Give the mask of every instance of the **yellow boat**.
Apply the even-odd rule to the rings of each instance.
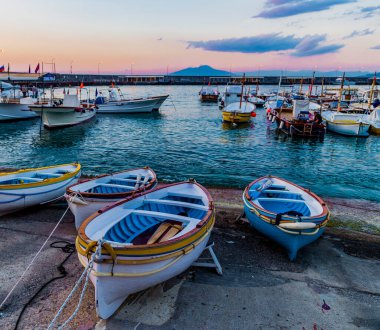
[[[245,123],[249,122],[252,116],[256,116],[254,111],[256,108],[254,104],[247,102],[235,102],[228,105],[228,106],[223,109],[222,114],[223,122],[236,123]]]

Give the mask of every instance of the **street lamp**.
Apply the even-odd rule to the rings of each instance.
[[[71,60],[70,63],[70,74],[72,74],[72,68],[73,60]]]

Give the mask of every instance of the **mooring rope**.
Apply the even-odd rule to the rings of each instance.
[[[43,244],[27,267],[12,288],[0,305],[0,310],[1,310],[6,302],[12,294],[13,292],[24,277],[25,275],[44,248],[59,225],[65,216],[68,210],[69,210],[69,206],[67,208],[60,219],[56,225],[50,233],[48,237]]]
[[[74,311],[66,321],[62,325],[57,328],[62,330],[77,314],[82,303],[89,279],[93,266],[94,259],[100,255],[102,246],[102,241],[100,240],[98,244],[98,248],[92,256],[83,272],[64,302],[49,325],[47,330],[53,329],[54,325],[73,295],[78,289],[85,275],[86,275],[84,284],[81,293],[76,309]]]

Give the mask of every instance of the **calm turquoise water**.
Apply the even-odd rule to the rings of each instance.
[[[310,188],[315,192],[323,196],[332,196],[380,201],[379,175],[380,155],[380,137],[371,136],[367,138],[350,138],[328,133],[323,142],[313,141],[306,141],[277,138],[275,132],[275,124],[268,123],[263,109],[258,109],[258,115],[249,126],[236,128],[221,123],[221,114],[216,105],[202,105],[198,99],[199,86],[137,86],[123,88],[129,96],[142,96],[168,93],[172,96],[164,104],[159,115],[98,115],[96,121],[80,126],[52,131],[43,129],[40,134],[40,120],[0,124],[0,167],[32,167],[78,161],[82,164],[84,174],[99,174],[148,165],[157,172],[159,179],[167,181],[175,181],[195,177],[201,184],[242,188],[255,178],[269,174],[276,175]]]

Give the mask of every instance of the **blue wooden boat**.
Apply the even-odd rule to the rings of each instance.
[[[257,179],[250,184],[245,190],[243,196],[245,213],[252,227],[274,240],[288,250],[290,260],[295,260],[298,250],[319,238],[322,234],[329,219],[329,211],[323,200],[313,193],[295,184],[277,177],[268,176]]]

